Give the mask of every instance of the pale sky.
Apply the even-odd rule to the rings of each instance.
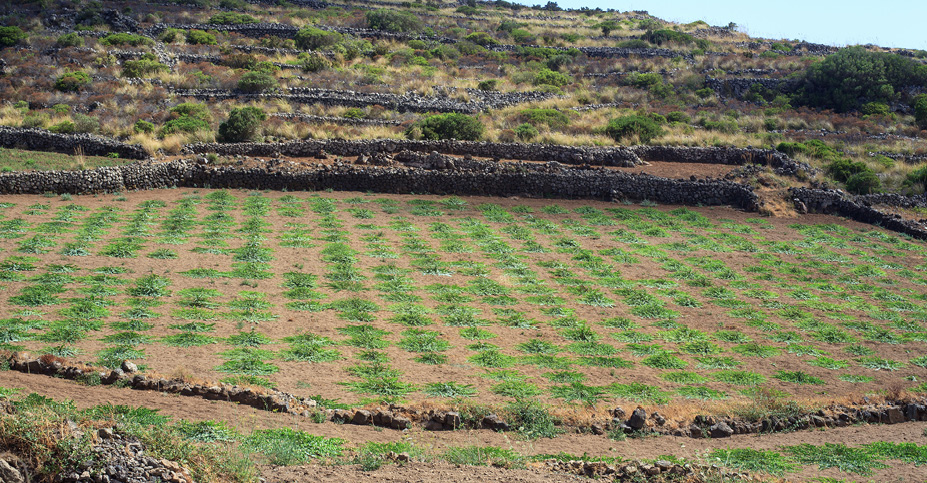
[[[738,24],[742,30],[755,37],[808,40],[812,42],[840,46],[870,43],[885,47],[896,47],[927,50],[927,0],[890,1],[854,0],[838,1],[752,0],[714,0],[704,1],[682,0],[558,0],[558,5],[563,8],[598,7],[604,9],[612,8],[619,11],[644,10],[661,19],[684,23],[702,19],[712,25],[725,26],[731,22]],[[526,5],[545,5],[548,0],[513,0]]]

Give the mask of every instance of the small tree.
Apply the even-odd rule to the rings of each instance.
[[[429,140],[452,139],[476,141],[482,137],[484,127],[478,119],[460,113],[447,113],[430,116],[420,121],[406,130],[406,136],[410,138],[420,137]]]
[[[0,47],[12,47],[28,37],[18,26],[7,26],[5,27],[0,27]]]
[[[659,124],[652,119],[648,117],[633,115],[631,116],[624,116],[611,120],[606,127],[606,133],[616,141],[620,142],[622,140],[636,135],[641,143],[647,143],[664,133]]]
[[[598,26],[601,30],[604,37],[608,37],[612,31],[620,29],[620,25],[616,22],[612,20],[606,20],[608,21],[601,22]]]
[[[236,108],[232,110],[227,121],[220,124],[219,129],[219,136],[222,141],[227,142],[245,142],[254,141],[259,138],[261,125],[267,117],[262,109],[255,107],[247,107],[243,108]]]

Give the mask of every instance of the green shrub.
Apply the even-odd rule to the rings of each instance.
[[[169,70],[169,67],[155,60],[148,58],[143,58],[138,60],[128,60],[123,63],[123,76],[129,78],[141,78],[155,73]]]
[[[489,80],[480,81],[477,86],[478,89],[482,91],[496,91],[499,81],[496,79],[487,79]]]
[[[369,28],[400,33],[410,33],[419,32],[424,29],[424,25],[421,19],[409,12],[387,9],[379,9],[366,13],[366,20]]]
[[[540,70],[534,75],[533,84],[537,86],[544,85],[549,85],[557,87],[562,87],[573,82],[572,78],[569,76],[546,68]]]
[[[67,71],[58,77],[55,82],[55,88],[60,91],[65,92],[75,92],[79,90],[83,87],[90,84],[92,81],[91,77],[86,73],[82,71]]]
[[[539,131],[531,124],[527,123],[523,123],[517,127],[514,131],[516,136],[521,140],[526,142],[533,139],[539,135]]]
[[[276,78],[264,72],[258,72],[252,71],[244,74],[238,81],[238,89],[244,92],[253,93],[258,93],[278,87],[278,83]]]
[[[685,113],[680,111],[674,111],[666,114],[666,121],[670,123],[682,123],[686,124],[690,122],[691,118]]]
[[[631,39],[629,40],[625,40],[618,43],[617,47],[621,48],[632,49],[644,49],[651,48],[651,44],[644,40],[638,39]]]
[[[307,55],[303,53],[300,57],[300,65],[304,72],[317,72],[328,69],[333,65],[324,56],[314,53]]]
[[[535,126],[542,125],[546,125],[552,128],[563,128],[569,124],[570,120],[568,115],[560,111],[553,109],[526,109],[519,112],[519,117],[522,121],[527,122]]]
[[[912,59],[885,52],[870,52],[860,45],[843,49],[810,66],[805,72],[796,97],[799,103],[813,107],[828,108],[841,112],[849,111],[860,107],[865,102],[890,104],[898,98],[898,94],[908,87],[927,84],[927,67]]]
[[[254,107],[246,107],[244,108],[237,108],[232,110],[227,121],[219,125],[219,136],[225,142],[247,142],[259,139],[261,123],[268,118],[262,109]]]
[[[915,120],[918,126],[923,129],[927,129],[927,94],[922,94],[915,97],[912,103],[915,115]]]
[[[663,134],[663,130],[655,121],[648,117],[633,115],[611,119],[606,127],[606,133],[616,141],[619,142],[624,139],[637,136],[641,143],[646,143]]]
[[[826,171],[833,179],[846,185],[848,191],[858,194],[865,193],[870,193],[878,190],[880,186],[880,181],[877,175],[864,163],[859,161],[855,162],[845,158],[836,158],[826,166]]]
[[[166,43],[173,43],[178,41],[181,39],[186,37],[185,31],[181,29],[169,28],[161,32],[158,37],[159,40]]]
[[[559,71],[563,67],[573,63],[575,59],[573,56],[565,54],[561,54],[559,55],[555,55],[549,58],[545,63],[548,69],[555,71]]]
[[[474,32],[466,36],[464,40],[483,46],[487,46],[496,45],[500,43],[486,32]]]
[[[925,190],[927,190],[927,166],[923,166],[914,170],[907,175],[906,180],[907,185],[919,185]]]
[[[72,32],[61,36],[57,38],[56,44],[60,47],[76,47],[83,46],[84,42],[83,38],[76,33]]]
[[[294,38],[296,45],[299,49],[310,50],[316,50],[325,47],[330,47],[337,44],[343,40],[343,36],[337,32],[328,31],[312,27],[307,27],[298,31]]]
[[[878,192],[881,186],[880,178],[872,171],[867,169],[867,171],[854,174],[847,180],[845,184],[848,191],[857,194],[870,194],[876,192]]]
[[[138,120],[133,127],[134,132],[139,133],[153,133],[155,126],[153,123],[143,120]]]
[[[776,150],[784,153],[789,156],[795,156],[796,154],[808,152],[805,145],[799,142],[783,142],[776,146]]]
[[[197,30],[189,30],[186,35],[186,43],[193,45],[217,45],[218,43],[216,37],[213,35],[201,30]]]
[[[888,116],[890,113],[889,106],[883,103],[875,102],[869,102],[861,106],[860,111],[863,115],[869,115]]]
[[[467,115],[456,113],[430,115],[405,131],[406,137],[415,138],[417,133],[421,138],[430,140],[447,139],[452,139],[476,141],[482,137],[484,127],[478,119]]]
[[[234,12],[221,12],[210,17],[208,23],[213,24],[241,24],[258,23],[258,21],[253,17],[247,14]]]
[[[171,114],[176,117],[188,116],[192,118],[200,119],[208,122],[211,118],[208,106],[204,103],[186,102],[177,105],[170,109]]]
[[[696,39],[690,35],[685,33],[667,29],[660,29],[646,32],[639,38],[656,45],[662,45],[666,43],[673,43],[681,45],[687,45],[695,43]]]
[[[533,43],[537,38],[530,32],[526,30],[522,29],[516,29],[510,32],[513,40],[517,43]]]
[[[72,134],[75,132],[74,123],[68,120],[65,120],[58,124],[52,126],[47,129],[53,133],[66,134]]]
[[[663,79],[661,75],[657,73],[643,73],[635,72],[628,76],[628,84],[640,88],[649,88],[654,85],[658,85],[663,83]]]
[[[341,117],[356,119],[365,118],[366,114],[363,109],[357,108],[348,108]]]
[[[206,131],[210,129],[209,123],[204,120],[184,115],[174,119],[170,120],[164,124],[159,132],[161,137],[172,134],[181,132],[192,133],[199,131]]]
[[[74,123],[74,133],[97,133],[99,130],[99,120],[94,117],[78,113],[72,114],[72,120]]]
[[[146,37],[138,35],[125,33],[117,33],[106,36],[100,39],[100,43],[104,45],[116,46],[125,45],[133,46],[134,47],[152,45],[153,41]]]
[[[612,31],[617,30],[621,28],[617,22],[613,20],[608,20],[595,25],[601,30],[603,37],[608,37]]]
[[[5,26],[0,28],[0,47],[10,47],[16,45],[21,41],[26,39],[28,37],[18,26]]]

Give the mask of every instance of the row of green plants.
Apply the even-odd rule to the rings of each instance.
[[[503,208],[489,203],[470,208],[463,199],[410,200],[405,207],[391,200],[356,197],[337,202],[326,198],[285,195],[275,202],[256,193],[241,199],[223,190],[167,204],[157,201],[143,202],[131,214],[108,208],[87,214],[74,202],[58,207],[52,220],[34,226],[22,218],[0,220],[0,236],[16,240],[21,254],[4,259],[1,272],[5,281],[32,282],[10,298],[15,317],[5,321],[8,348],[19,348],[37,338],[55,355],[74,355],[90,333],[110,329],[99,363],[115,368],[124,359],[142,359],[151,342],[183,347],[224,344],[216,370],[236,379],[273,386],[274,360],[346,365],[352,356],[362,363],[347,369],[357,380],[345,386],[362,396],[397,400],[417,391],[432,397],[464,398],[487,391],[502,397],[545,396],[588,405],[613,396],[665,403],[670,397],[724,398],[776,379],[797,385],[822,386],[839,381],[866,385],[880,372],[860,376],[851,367],[913,375],[926,363],[915,357],[900,359],[876,355],[875,349],[923,343],[923,297],[908,289],[898,290],[890,272],[917,282],[918,272],[880,259],[919,253],[918,245],[877,232],[857,234],[837,226],[792,226],[800,238],[796,242],[755,243],[773,227],[760,218],[749,223],[713,222],[694,211],[579,207],[573,213],[559,206]],[[48,266],[45,275],[36,275],[40,255],[53,251],[62,235],[92,231],[63,246],[72,257],[99,253],[113,260],[138,257],[146,246],[187,246],[192,253],[225,256],[230,270],[191,268],[181,275],[202,281],[202,285],[171,292],[177,278],[156,274],[126,278],[118,267],[100,268],[88,277],[78,266]],[[409,384],[390,364],[396,346],[420,364],[448,365],[448,351],[457,346],[468,349],[467,364],[488,369],[486,380],[446,381],[441,388]],[[259,325],[277,318],[282,310],[330,313],[349,323],[328,334],[301,332],[279,342],[264,336]],[[297,268],[275,276],[275,251],[318,248],[325,272],[311,274]],[[595,367],[609,368],[615,377],[638,365],[658,370],[661,385],[588,384]],[[686,315],[713,308],[750,330],[690,328]],[[275,211],[286,219],[317,215],[314,223],[286,223],[277,248],[265,244],[271,231],[262,218]],[[743,364],[770,358],[796,358],[808,365],[760,374],[742,368]],[[632,267],[655,263],[666,276],[647,280],[625,279],[613,263]],[[253,287],[282,275],[279,290],[220,290],[222,280],[235,279]],[[741,272],[703,252],[742,253],[755,258]],[[582,248],[584,239],[615,239],[617,245],[598,252]],[[357,250],[341,215],[350,215],[366,249]],[[47,217],[52,205],[36,203],[22,212],[25,217]],[[180,257],[176,248],[157,248],[147,254],[152,260]],[[465,254],[469,262],[446,262],[438,253]],[[669,231],[684,234],[689,241],[664,243]],[[539,370],[550,383],[540,385],[526,378]],[[49,324],[42,319],[48,308],[64,319]],[[360,271],[360,259],[379,259],[381,264]],[[281,307],[267,300],[278,293],[288,300]],[[785,255],[801,255],[801,263],[782,263]],[[76,290],[89,296],[73,300],[61,296]],[[393,219],[386,226],[371,222],[381,215]],[[286,350],[269,350],[265,345],[288,343]],[[105,236],[116,225],[123,238]],[[164,337],[144,335],[157,326]],[[581,316],[589,309],[608,315]],[[105,325],[117,313],[127,318]],[[447,213],[471,216],[448,219]],[[175,309],[158,309],[168,301]],[[35,227],[42,233],[25,237]],[[94,245],[106,238],[102,251]]]

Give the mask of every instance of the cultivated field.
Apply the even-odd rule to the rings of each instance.
[[[60,356],[101,368],[118,368],[127,358],[149,372],[188,381],[260,386],[315,399],[327,407],[377,407],[392,402],[407,407],[453,409],[465,414],[512,413],[520,402],[537,401],[566,432],[606,417],[615,406],[659,411],[672,427],[703,413],[757,418],[777,404],[804,407],[927,392],[920,382],[925,376],[927,246],[872,227],[823,216],[765,218],[725,208],[687,208],[580,201],[376,195],[359,193],[258,192],[180,189],[89,197],[5,196],[0,223],[3,280],[2,331],[5,349]],[[615,452],[614,444],[626,436],[619,429],[604,435],[563,435],[517,447],[526,454],[591,451],[590,456],[635,456]],[[301,417],[295,424],[313,433],[342,437],[348,446],[402,438],[353,428],[345,431]],[[239,428],[281,425],[273,417],[227,407],[183,417],[222,419]],[[430,434],[428,447],[439,448],[477,438],[506,447],[485,431]],[[10,373],[0,378],[47,393],[46,382]],[[86,401],[87,388],[69,382],[53,394]]]

